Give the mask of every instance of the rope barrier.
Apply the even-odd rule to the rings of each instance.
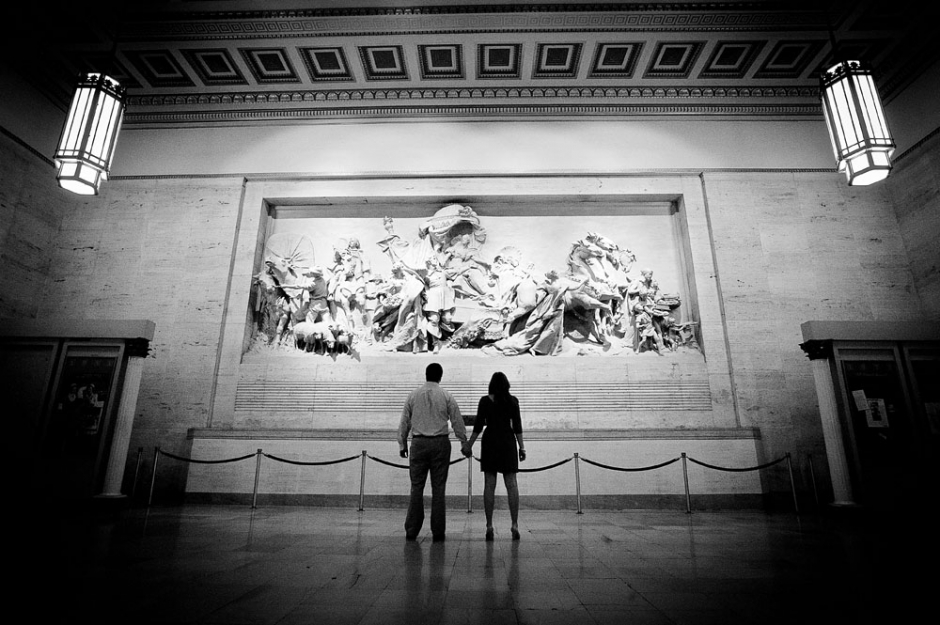
[[[157,452],[163,455],[177,460],[199,464],[221,464],[242,461],[256,456],[256,452],[251,454],[236,458],[217,460],[200,460],[178,456],[161,450],[158,447]]]
[[[390,462],[367,454],[367,457],[370,459],[385,465],[397,468],[410,469],[410,465],[399,464]],[[449,461],[450,466],[466,460],[464,457]]]
[[[553,464],[541,467],[529,469],[519,469],[519,473],[531,473],[543,471],[551,469],[565,464],[572,461],[574,457],[571,457],[563,460]]]
[[[529,473],[538,472],[554,468],[562,465],[572,460],[574,456],[563,460],[553,464],[535,468],[529,469],[524,469],[520,468],[519,471],[521,473]],[[480,458],[473,456],[473,459],[478,462],[482,462]]]
[[[657,464],[641,467],[622,467],[610,465],[584,458],[577,453],[572,456],[551,464],[535,468],[519,469],[519,473],[535,473],[552,469],[574,461],[577,502],[577,513],[582,515],[579,460],[603,469],[621,472],[639,472],[659,469],[681,461],[685,485],[686,511],[691,514],[691,501],[687,465],[687,460],[709,469],[728,472],[745,472],[761,470],[774,466],[782,462],[787,462],[795,511],[799,514],[799,509],[792,467],[789,452],[779,459],[755,466],[741,468],[723,467],[703,462],[690,457],[684,451],[681,456]],[[370,455],[364,449],[360,455],[325,461],[304,461],[292,460],[265,453],[259,448],[255,453],[233,458],[214,460],[205,460],[182,457],[162,450],[155,446],[150,488],[147,506],[151,506],[156,478],[157,460],[160,454],[184,462],[199,464],[224,464],[237,462],[255,457],[256,462],[252,508],[256,507],[261,467],[261,457],[264,456],[274,461],[301,466],[325,466],[349,462],[361,457],[362,463],[360,478],[359,511],[363,510],[365,486],[366,458],[384,465],[402,469],[411,469],[408,464],[395,463]],[[472,511],[471,503],[472,489],[472,463],[468,468],[468,513]],[[469,458],[461,457],[450,461],[449,466],[471,459],[481,462],[480,458],[473,456]],[[138,456],[138,468],[140,463],[140,450]]]
[[[788,456],[784,456],[776,460],[754,467],[740,468],[736,468],[720,467],[702,462],[688,456],[689,461],[704,467],[716,470],[728,472],[745,472],[764,469],[777,464],[786,460]]]
[[[616,467],[593,461],[581,456],[580,460],[592,465],[602,468],[616,471],[629,472],[638,472],[658,469],[669,465],[679,461],[682,457],[677,457],[671,460],[658,464],[645,467],[632,468]]]
[[[306,466],[323,466],[337,464],[347,462],[358,459],[361,456],[357,455],[337,460],[325,461],[311,461],[307,462],[301,461],[296,461],[282,458],[266,453],[262,453],[262,455],[272,460],[295,465]]]
[[[397,468],[406,469],[410,469],[409,465],[406,465],[394,463],[366,454],[368,458],[382,464],[393,467]]]

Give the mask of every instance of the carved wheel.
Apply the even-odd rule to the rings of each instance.
[[[264,260],[276,261],[284,258],[290,268],[303,270],[314,266],[315,262],[314,246],[312,240],[305,235],[294,233],[275,233],[268,238],[265,245]]]

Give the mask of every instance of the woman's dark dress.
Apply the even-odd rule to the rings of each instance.
[[[518,400],[512,395],[495,403],[487,394],[480,399],[473,430],[478,433],[482,431],[481,444],[481,470],[485,473],[518,473],[518,454],[515,434],[523,431]]]

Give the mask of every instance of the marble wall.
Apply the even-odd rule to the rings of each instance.
[[[886,185],[896,212],[904,245],[909,258],[915,287],[927,315],[934,320],[940,319],[940,220],[940,129],[938,129],[902,158]]]
[[[757,173],[739,172],[704,173],[701,182],[707,218],[690,235],[712,241],[721,313],[713,322],[724,325],[730,385],[721,399],[742,428],[759,427],[763,459],[792,451],[801,467],[812,453],[820,481],[825,482],[824,452],[810,364],[800,349],[800,323],[809,319],[909,321],[940,315],[937,280],[937,173],[937,141],[935,135],[901,166],[886,186],[852,189],[836,174],[804,172]],[[188,430],[207,427],[226,366],[222,341],[241,343],[242,338],[225,335],[226,319],[236,324],[246,309],[232,310],[229,276],[243,251],[237,245],[253,234],[242,232],[244,207],[257,211],[257,201],[244,202],[242,177],[138,178],[109,181],[100,197],[76,200],[55,188],[52,166],[5,136],[0,137],[0,251],[7,267],[0,278],[1,316],[22,318],[151,319],[157,324],[152,357],[146,360],[127,473],[131,476],[138,446],[150,453],[155,445],[173,453],[189,452]],[[158,488],[167,493],[180,493],[185,478],[181,466],[166,462]],[[789,485],[774,482],[770,488],[784,492]]]
[[[0,273],[0,318],[35,318],[41,314],[40,307],[48,284],[56,273],[51,252],[55,245],[63,215],[79,207],[79,203],[57,187],[51,164],[6,134],[0,134],[0,260],[4,269]]]
[[[814,382],[807,358],[798,345],[802,342],[800,324],[806,320],[857,320],[910,322],[926,318],[915,275],[923,270],[910,260],[888,186],[847,187],[841,177],[823,174],[775,173],[708,173],[704,177],[715,242],[715,251],[727,327],[737,409],[742,425],[760,428],[768,458],[791,450],[799,466],[806,467],[811,454],[817,472],[826,471]]]

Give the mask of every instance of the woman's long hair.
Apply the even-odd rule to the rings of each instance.
[[[488,388],[488,394],[494,397],[495,401],[502,402],[511,401],[512,396],[509,392],[511,385],[506,375],[502,372],[495,372],[492,376]]]

